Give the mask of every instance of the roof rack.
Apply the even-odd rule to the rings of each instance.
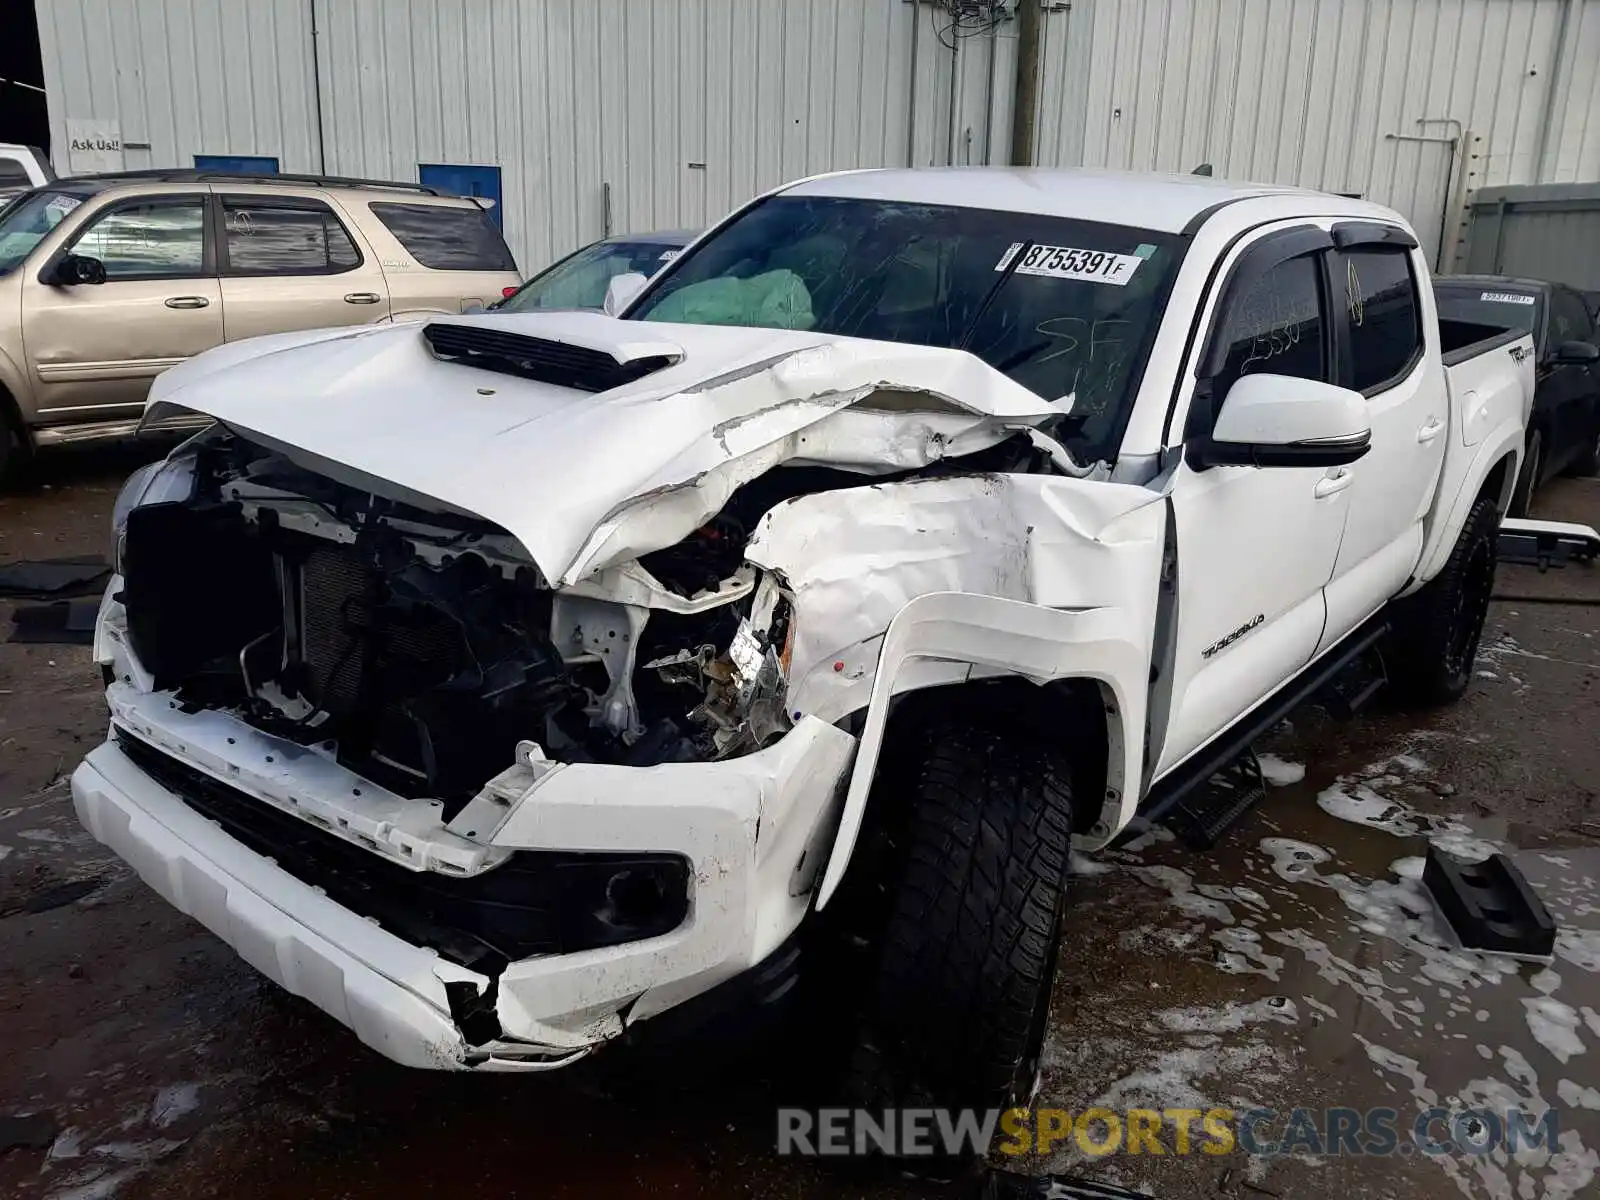
[[[418,183],[308,174],[283,173],[265,174],[194,169],[173,168],[169,169],[148,169],[80,175],[72,178],[112,181],[127,180],[147,180],[159,182],[182,182],[241,181],[262,184],[278,182],[308,186],[367,188],[404,191],[435,196],[448,195],[432,187]]]

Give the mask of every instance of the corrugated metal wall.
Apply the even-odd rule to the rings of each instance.
[[[419,161],[501,165],[506,223],[523,263],[536,265],[602,233],[608,204],[613,231],[697,226],[784,179],[831,169],[906,161],[910,7],[899,4],[838,4],[825,0],[754,4],[729,0],[320,0],[319,19],[328,169],[342,174],[412,178]]]
[[[52,138],[58,169],[65,171],[66,119],[111,119],[120,122],[127,169],[192,164],[193,153],[263,154],[279,157],[289,170],[315,167],[316,123],[309,4],[263,0],[36,0]]]
[[[1474,199],[1458,268],[1463,273],[1505,274],[1553,280],[1586,290],[1600,291],[1600,183],[1528,185],[1483,189]]]
[[[416,179],[419,162],[500,165],[507,239],[529,270],[603,232],[608,212],[614,231],[705,224],[757,191],[808,172],[880,164],[1006,161],[1010,145],[1018,20],[949,47],[948,13],[929,0],[54,0],[37,0],[54,139],[61,144],[67,117],[120,120],[129,166],[191,164],[194,153],[276,155],[283,168]],[[1186,170],[1210,160],[1218,173],[1358,193],[1394,204],[1414,219],[1429,245],[1453,243],[1470,192],[1487,185],[1600,177],[1600,0],[1037,0],[1011,0],[1040,6],[1039,81],[1033,155],[1039,163]]]
[[[1454,240],[1461,193],[1488,185],[1600,177],[1600,0],[1076,0],[1071,6],[1049,5],[1045,12],[1036,162],[1183,171],[1209,160],[1217,174],[1362,194],[1400,208],[1417,224],[1427,246]],[[1450,143],[1465,136],[1463,156]]]

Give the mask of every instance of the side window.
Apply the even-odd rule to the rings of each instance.
[[[171,277],[197,277],[205,274],[204,261],[205,205],[201,198],[154,201],[118,208],[97,219],[70,247],[73,253],[98,259],[104,266],[107,280]]]
[[[1243,375],[1267,373],[1328,382],[1321,276],[1317,254],[1307,254],[1281,262],[1231,294],[1224,300],[1224,316],[1217,334],[1219,348],[1226,347],[1221,367],[1212,377],[1213,404],[1220,403],[1229,388]]]
[[[1551,344],[1558,347],[1561,342],[1574,340],[1589,341],[1593,339],[1594,329],[1583,301],[1576,293],[1560,288],[1552,289],[1551,316]]]
[[[360,266],[361,257],[344,227],[328,207],[311,202],[287,205],[253,197],[223,197],[225,272],[234,275],[287,275],[336,274]]]
[[[414,204],[391,202],[372,202],[369,209],[419,264],[430,269],[496,272],[515,271],[515,263],[499,231],[487,213],[476,207]]]
[[[1402,250],[1361,247],[1339,254],[1334,278],[1342,278],[1349,331],[1350,387],[1369,394],[1397,381],[1419,360],[1423,346],[1418,295],[1408,253]]]

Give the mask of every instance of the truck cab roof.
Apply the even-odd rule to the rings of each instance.
[[[869,199],[1026,213],[1140,227],[1175,233],[1189,231],[1197,221],[1222,206],[1247,199],[1302,196],[1316,200],[1319,212],[1392,221],[1393,213],[1379,205],[1303,188],[1226,180],[1190,174],[1084,169],[956,167],[940,168],[871,169],[828,174],[803,180],[781,190],[784,195]]]

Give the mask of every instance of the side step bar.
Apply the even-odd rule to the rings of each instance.
[[[1578,524],[1538,520],[1506,518],[1502,520],[1497,545],[1497,557],[1500,562],[1534,565],[1542,572],[1553,566],[1560,567],[1573,560],[1591,562],[1600,554],[1600,534],[1594,528]]]
[[[1272,728],[1291,711],[1315,695],[1376,646],[1391,628],[1385,616],[1380,613],[1229,728],[1207,747],[1153,784],[1139,813],[1150,824],[1161,823],[1187,800],[1193,806],[1193,793],[1207,786],[1214,776],[1235,767],[1250,750],[1253,742]],[[1208,820],[1212,838],[1222,831]],[[1249,808],[1248,803],[1234,814],[1235,818]],[[1201,808],[1210,808],[1202,798],[1198,803]],[[1231,807],[1220,803],[1217,808]]]

